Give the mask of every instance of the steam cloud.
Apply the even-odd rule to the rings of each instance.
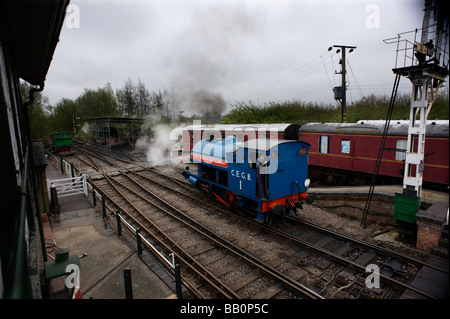
[[[232,6],[228,5],[218,4],[198,12],[194,17],[191,24],[182,32],[173,50],[174,54],[168,58],[171,85],[171,90],[174,94],[174,105],[188,116],[196,114],[202,116],[207,114],[214,115],[223,114],[226,110],[226,102],[219,90],[221,84],[227,75],[227,70],[239,57],[239,50],[248,39],[249,35],[254,36],[259,30],[259,22],[254,14],[250,14],[250,10],[241,5]],[[139,139],[136,143],[136,150],[145,150],[148,162],[152,165],[161,165],[173,162],[177,147],[175,143],[176,139],[169,134],[181,131],[180,127],[160,124],[153,126],[154,135],[150,137],[146,136]],[[157,119],[148,118],[149,121],[157,121]]]
[[[143,134],[135,143],[135,150],[141,153],[145,153],[147,162],[151,165],[155,166],[158,165],[165,165],[179,162],[178,150],[182,148],[181,139],[183,126],[175,123],[169,124],[165,124],[161,123],[161,115],[157,114],[146,118],[141,129],[147,133],[149,127],[152,130],[150,135]]]
[[[177,155],[178,148],[182,145],[176,143],[178,137],[177,133],[181,134],[181,127],[177,127],[164,124],[157,124],[153,129],[154,134],[150,137],[148,136],[144,136],[136,140],[135,149],[142,152],[145,152],[147,161],[151,165],[166,165],[172,162]]]

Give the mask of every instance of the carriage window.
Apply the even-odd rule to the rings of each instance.
[[[320,136],[319,141],[319,152],[322,153],[328,153],[329,151],[329,136]]]
[[[395,160],[402,161],[406,159],[406,152],[407,140],[405,139],[399,139],[398,141],[397,139],[396,146],[397,150],[404,150],[403,152],[401,151],[396,151],[395,158]]]
[[[350,152],[350,140],[342,140],[341,143],[341,153],[344,153],[349,154]]]

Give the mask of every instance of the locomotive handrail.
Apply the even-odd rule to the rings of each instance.
[[[297,186],[298,190],[298,199],[300,202],[301,196],[301,191],[298,181],[294,181]]]

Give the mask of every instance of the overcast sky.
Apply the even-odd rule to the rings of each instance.
[[[349,65],[347,77],[349,88],[346,98],[350,103],[372,93],[390,95],[394,79],[395,45],[384,44],[383,39],[394,37],[399,33],[421,28],[423,16],[423,0],[339,0],[235,0],[72,0],[71,4],[76,6],[67,15],[46,81],[44,93],[54,106],[62,97],[74,99],[81,95],[85,88],[96,89],[110,82],[114,89],[121,88],[126,80],[142,81],[149,90],[168,88],[176,93],[188,90],[204,90],[221,95],[228,105],[240,101],[268,102],[297,99],[302,101],[335,104],[332,87],[340,84],[340,76],[334,73],[340,70],[339,60],[342,55],[326,49],[334,44],[356,46],[355,50],[347,55]],[[404,78],[401,82],[401,92],[410,92],[410,81]]]

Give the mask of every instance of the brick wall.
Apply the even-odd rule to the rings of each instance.
[[[437,248],[439,245],[439,241],[441,237],[444,223],[446,219],[446,215],[448,208],[448,204],[442,203],[435,203],[425,210],[420,210],[416,215],[416,219],[418,227],[416,248],[422,250],[429,252],[433,248]]]
[[[423,251],[430,252],[432,248],[438,247],[440,238],[442,233],[442,226],[437,224],[424,221],[417,221],[418,229],[417,233],[417,237],[416,248]]]

